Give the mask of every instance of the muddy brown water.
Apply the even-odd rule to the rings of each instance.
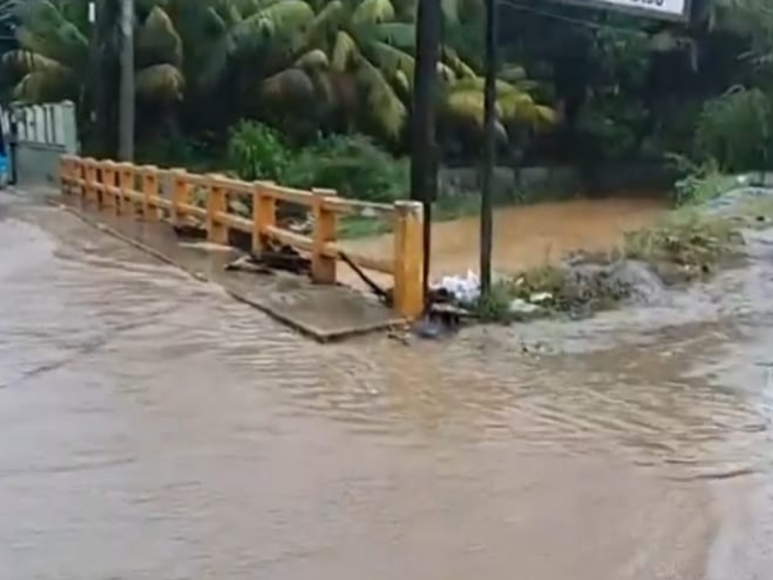
[[[421,579],[526,578],[538,580],[671,579],[747,580],[772,578],[773,490],[770,479],[772,386],[766,365],[772,358],[773,245],[761,238],[753,265],[655,309],[623,311],[585,323],[473,329],[448,342],[405,345],[380,337],[326,347],[306,341],[248,307],[229,300],[218,287],[193,280],[54,209],[25,205],[6,195],[0,205],[0,577],[10,580],[49,579]],[[562,219],[544,215],[554,228]]]
[[[636,197],[595,200],[581,199],[524,206],[501,208],[495,211],[493,233],[493,265],[499,272],[511,272],[556,261],[573,251],[604,251],[621,244],[625,233],[653,224],[667,212],[667,204],[662,196],[641,195]],[[479,220],[474,216],[433,224],[432,251],[432,274],[436,278],[448,275],[465,274],[468,269],[477,270],[479,262]],[[393,237],[389,235],[349,242],[351,248],[366,255],[387,256],[392,254]]]

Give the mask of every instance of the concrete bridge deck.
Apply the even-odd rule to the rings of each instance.
[[[51,190],[46,197],[49,201],[106,233],[115,236],[163,261],[176,266],[197,278],[215,283],[223,287],[231,296],[256,308],[298,331],[321,342],[332,341],[390,328],[404,322],[401,318],[374,298],[359,291],[342,285],[330,286],[313,284],[308,278],[278,271],[271,275],[242,271],[226,270],[225,266],[243,254],[239,250],[202,244],[182,244],[169,224],[145,222],[128,216],[112,216],[93,207],[83,205],[78,199]]]

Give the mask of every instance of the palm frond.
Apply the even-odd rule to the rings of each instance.
[[[442,57],[443,62],[453,70],[457,78],[475,78],[477,75],[473,69],[459,57],[456,51],[449,47],[444,47],[442,53],[443,59]]]
[[[345,6],[341,0],[333,0],[325,5],[317,14],[309,24],[305,39],[304,40],[307,46],[320,44],[330,32],[334,31],[340,24],[346,13]]]
[[[457,79],[456,75],[453,69],[444,63],[442,62],[438,62],[437,67],[437,71],[439,76],[446,84],[450,85],[454,84]]]
[[[485,78],[476,76],[474,77],[460,78],[454,85],[454,90],[473,90],[481,92],[484,90],[485,84]],[[511,84],[501,80],[496,80],[496,90],[498,98],[505,96],[512,93],[522,93],[523,91]]]
[[[56,69],[34,71],[25,75],[15,87],[13,93],[15,99],[27,103],[40,103],[75,98],[77,94],[77,84],[75,76],[70,69],[63,68],[54,68]]]
[[[287,103],[290,102],[303,102],[313,100],[315,95],[315,88],[311,78],[307,73],[298,68],[291,68],[280,72],[270,77],[263,82],[262,87],[262,92],[264,97],[277,102]]]
[[[527,77],[525,69],[519,65],[513,65],[502,68],[504,69],[500,71],[498,76],[503,80],[509,83],[517,83],[522,81],[526,79]]]
[[[274,3],[262,9],[245,19],[236,26],[233,33],[236,51],[255,50],[265,44],[269,39],[287,41],[291,44],[297,44],[289,40],[295,35],[305,35],[306,29],[314,18],[314,12],[310,5],[302,0],[285,0],[281,2]]]
[[[359,53],[357,45],[353,38],[346,32],[342,30],[337,33],[332,53],[331,65],[333,69],[342,72],[347,70],[349,64]]]
[[[498,97],[496,104],[496,114],[498,122],[523,125],[533,129],[545,129],[554,125],[557,121],[557,116],[554,110],[544,105],[537,105],[530,95],[516,91],[510,91]],[[450,117],[472,123],[479,128],[483,126],[485,114],[485,99],[483,90],[472,87],[461,89],[456,87],[447,95],[445,105],[445,112]]]
[[[25,8],[22,18],[22,25],[16,31],[17,40],[22,48],[59,61],[71,68],[83,69],[88,61],[88,40],[75,24],[64,17],[55,4],[47,0],[38,0]]]
[[[49,58],[40,54],[25,50],[12,50],[3,55],[2,60],[2,65],[18,73],[26,74],[31,72],[50,71],[62,69],[66,69],[66,67],[54,59]]]
[[[183,96],[185,85],[185,80],[183,75],[180,70],[171,64],[166,63],[151,66],[137,72],[136,79],[136,90],[138,97],[148,101],[164,101],[169,102],[180,100]]]
[[[19,16],[19,10],[22,4],[22,0],[0,0],[0,23],[8,21]]]
[[[398,70],[395,74],[393,80],[396,87],[401,93],[403,95],[407,97],[411,94],[412,90],[412,79],[407,74],[402,71]]]
[[[363,0],[357,7],[352,14],[352,22],[355,26],[380,23],[392,20],[395,16],[395,10],[390,0]]]
[[[326,53],[320,49],[314,49],[304,54],[296,60],[294,66],[297,68],[305,70],[318,70],[327,69],[330,65],[329,59]]]
[[[371,33],[374,38],[389,45],[404,49],[415,49],[416,33],[414,24],[399,22],[386,22],[374,26]]]
[[[472,121],[477,127],[482,127],[484,122],[484,96],[481,91],[473,89],[466,89],[462,90],[455,90],[448,95],[445,102],[445,109],[447,114],[458,119]]]
[[[368,52],[378,66],[387,76],[392,77],[400,70],[411,79],[413,78],[415,66],[415,59],[409,54],[399,49],[382,42],[372,42],[367,45]]]
[[[553,108],[542,105],[536,105],[536,116],[533,124],[535,129],[540,130],[549,129],[555,127],[559,121],[559,115]]]
[[[199,85],[206,88],[211,87],[218,83],[223,77],[227,69],[230,57],[234,50],[234,44],[230,34],[223,34],[221,37],[214,39],[207,45],[207,49],[199,58],[196,64],[195,75],[195,79]]]
[[[538,115],[534,101],[527,93],[509,92],[508,94],[498,97],[497,102],[498,113],[501,118],[507,121],[521,121],[530,123],[535,121]]]
[[[205,90],[210,88],[220,81],[227,70],[231,56],[237,51],[233,31],[242,20],[240,9],[241,4],[232,0],[199,0],[191,6],[187,0],[177,0],[181,3],[174,12],[170,12],[183,43],[186,76],[189,82]]]
[[[141,65],[165,63],[170,64],[179,69],[182,64],[183,56],[183,43],[169,15],[161,8],[156,5],[140,28],[137,34],[137,50]]]
[[[372,117],[387,137],[394,140],[398,138],[404,126],[407,115],[407,111],[404,105],[380,70],[371,64],[367,59],[360,57],[357,63],[357,78],[366,95],[367,107]]]
[[[456,24],[459,22],[462,0],[441,0],[441,7],[444,19],[449,24]]]

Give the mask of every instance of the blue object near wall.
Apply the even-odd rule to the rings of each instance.
[[[0,188],[4,188],[8,184],[10,176],[9,173],[9,167],[8,160],[6,156],[0,153]]]

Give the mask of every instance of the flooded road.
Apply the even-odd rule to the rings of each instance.
[[[725,281],[736,293],[703,288],[696,316],[676,326],[651,325],[651,315],[620,313],[585,327],[477,328],[450,342],[404,345],[381,337],[327,347],[308,342],[250,308],[229,300],[217,286],[195,281],[52,208],[28,207],[0,198],[0,556],[2,579],[356,579],[462,580],[477,576],[542,580],[667,579],[751,580],[772,577],[773,487],[770,472],[773,391],[766,364],[773,361],[773,307],[763,299],[773,288],[773,265],[765,255],[743,275]],[[550,341],[596,348],[540,349]],[[688,311],[676,300],[656,316]]]

